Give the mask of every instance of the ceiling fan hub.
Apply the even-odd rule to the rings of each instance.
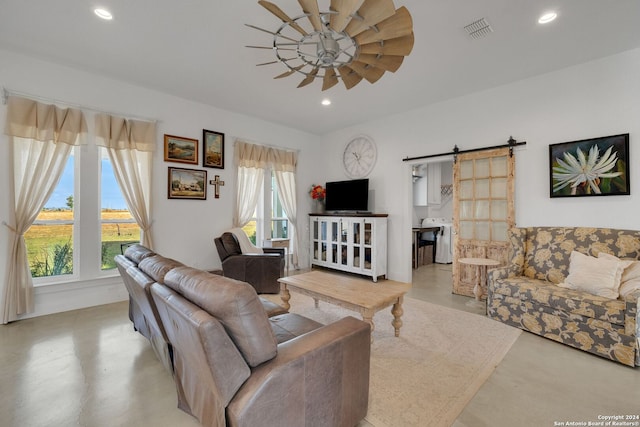
[[[340,51],[340,47],[338,42],[332,38],[330,34],[326,35],[321,33],[320,40],[317,45],[317,55],[321,62],[325,65],[330,65],[334,62]]]

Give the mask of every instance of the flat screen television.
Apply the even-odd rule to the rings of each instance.
[[[368,212],[368,179],[357,179],[344,181],[327,182],[325,186],[326,192],[325,207],[326,211],[333,212]]]

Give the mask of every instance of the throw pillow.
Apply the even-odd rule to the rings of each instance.
[[[624,298],[632,292],[640,290],[640,261],[633,260],[619,259],[613,255],[602,252],[598,254],[598,258],[617,260],[624,264],[624,269],[622,275],[619,291],[620,296]]]
[[[623,264],[617,260],[592,257],[573,250],[570,256],[569,274],[563,283],[558,284],[560,287],[584,291],[596,295],[608,298],[614,299],[618,298],[622,272],[624,268]]]

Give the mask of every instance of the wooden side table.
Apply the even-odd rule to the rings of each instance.
[[[486,258],[461,258],[457,260],[463,264],[476,266],[476,277],[474,291],[475,299],[479,302],[487,288],[486,281],[487,283],[487,267],[495,267],[501,264],[499,261]]]

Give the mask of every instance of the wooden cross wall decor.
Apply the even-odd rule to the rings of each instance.
[[[214,179],[215,180],[211,180],[210,179],[209,184],[214,186],[215,187],[214,192],[215,198],[219,198],[220,196],[219,189],[220,191],[220,186],[224,186],[225,182],[220,180],[220,176],[215,174]]]

